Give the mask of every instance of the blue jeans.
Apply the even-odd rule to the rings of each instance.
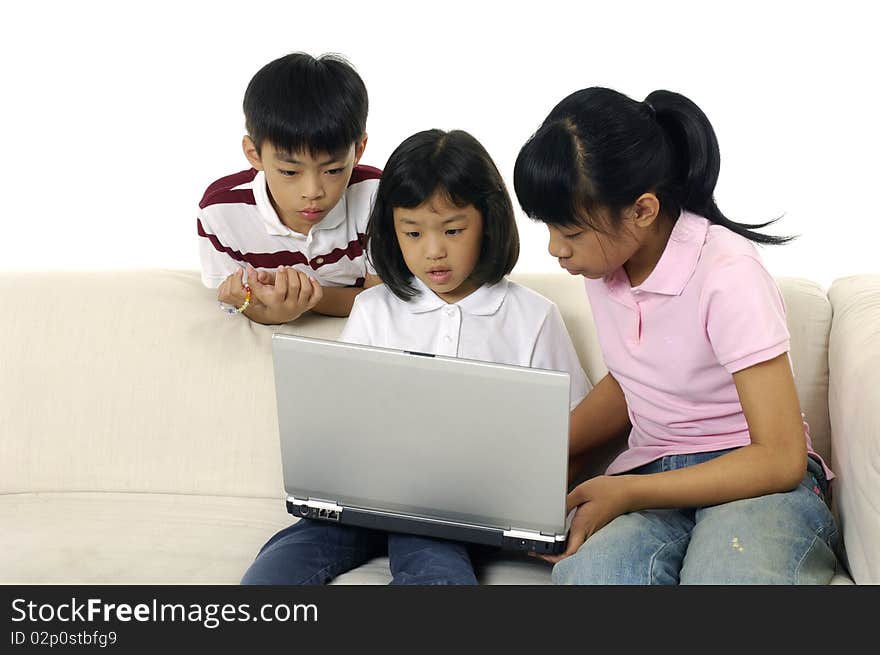
[[[557,563],[552,570],[552,581],[561,584],[622,584],[626,585],[727,584],[827,584],[836,572],[839,532],[825,500],[828,484],[820,464],[809,457],[807,471],[801,483],[792,491],[739,500],[719,505],[694,509],[663,509],[639,511],[619,516],[591,536],[575,554]],[[649,474],[691,466],[723,454],[727,451],[667,456],[631,471],[638,474]]]
[[[392,533],[322,521],[303,519],[274,535],[264,546],[242,578],[242,585],[320,585],[379,556],[389,555],[393,585],[473,585],[477,583],[470,557],[464,544],[456,542],[398,533]]]

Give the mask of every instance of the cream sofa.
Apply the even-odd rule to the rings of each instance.
[[[274,329],[219,312],[211,292],[203,288],[195,271],[152,270],[125,272],[0,274],[0,298],[4,298],[0,383],[0,583],[236,583],[266,538],[291,522],[283,501],[270,344]],[[833,582],[880,583],[880,275],[837,280],[828,294],[814,282],[781,278],[792,334],[792,353],[800,397],[820,453],[828,458],[839,477],[833,492],[848,552],[848,572],[842,569]],[[581,282],[563,274],[513,276],[558,303],[590,379],[596,382],[605,372]],[[478,572],[487,584],[549,584],[549,565],[517,555],[494,559]],[[329,338],[337,337],[344,320],[310,316],[280,331]],[[380,559],[338,578],[339,583],[387,583],[387,560]]]

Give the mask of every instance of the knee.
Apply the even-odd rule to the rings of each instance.
[[[416,550],[403,553],[397,552],[391,553],[391,565],[393,576],[393,584],[422,585],[478,585],[471,561],[465,548],[456,544],[430,544]]]
[[[565,585],[594,585],[615,584],[616,573],[620,567],[620,562],[611,561],[600,553],[589,547],[589,540],[574,554],[556,563],[551,572],[551,579],[554,584]]]

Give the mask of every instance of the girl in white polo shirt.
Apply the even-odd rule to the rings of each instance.
[[[478,141],[463,131],[428,130],[407,138],[391,155],[380,182],[367,230],[370,258],[384,283],[358,295],[340,340],[362,344],[562,371],[570,373],[570,402],[573,409],[590,388],[557,308],[548,299],[505,278],[518,259],[519,243],[512,203],[496,166]],[[243,584],[320,584],[383,553],[389,556],[393,584],[477,584],[467,547],[461,543],[303,519],[277,534],[266,544],[242,580]]]
[[[786,240],[753,231],[766,225],[742,225],[726,219],[712,199],[721,161],[715,134],[703,111],[681,94],[657,90],[640,103],[610,89],[590,88],[572,94],[557,105],[519,153],[514,174],[516,193],[525,213],[549,226],[549,251],[572,275],[583,275],[608,372],[572,415],[571,456],[584,458],[593,446],[629,431],[628,447],[602,475],[580,484],[569,494],[569,508],[578,506],[565,552],[555,560],[554,581],[571,584],[784,583],[829,583],[835,571],[838,531],[825,500],[831,473],[813,450],[798,400],[789,359],[789,339],[782,297],[751,242],[777,244]]]

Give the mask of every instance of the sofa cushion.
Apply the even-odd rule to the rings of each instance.
[[[880,305],[880,275],[845,278],[835,281],[828,293],[834,310],[834,321],[830,338],[830,381],[829,406],[833,432],[832,467],[839,476],[832,488],[846,547],[846,555],[853,578],[860,584],[880,584],[880,457]]]
[[[203,287],[196,272],[151,271],[147,272],[11,274],[0,275],[0,293],[19,299],[17,310],[4,315],[3,339],[16,347],[6,349],[0,373],[0,394],[11,411],[0,410],[0,492],[47,491],[125,491],[255,497],[280,497],[282,488],[270,344],[273,327],[256,324],[238,315],[231,316],[218,310],[214,292]],[[297,333],[335,339],[345,320],[310,316],[296,323]]]
[[[263,544],[276,532],[295,520],[286,513],[282,500],[161,494],[71,492],[0,495],[0,525],[16,527],[0,531],[0,584],[237,584]],[[520,554],[491,557],[477,571],[483,584],[550,584],[550,565]],[[390,581],[387,558],[379,558],[334,580],[339,584],[384,584]]]
[[[819,285],[808,280],[782,277],[777,279],[786,307],[788,325],[791,336],[791,358],[800,404],[810,428],[811,441],[815,450],[830,467],[832,446],[828,407],[828,342],[832,321],[831,305],[823,288]]]

